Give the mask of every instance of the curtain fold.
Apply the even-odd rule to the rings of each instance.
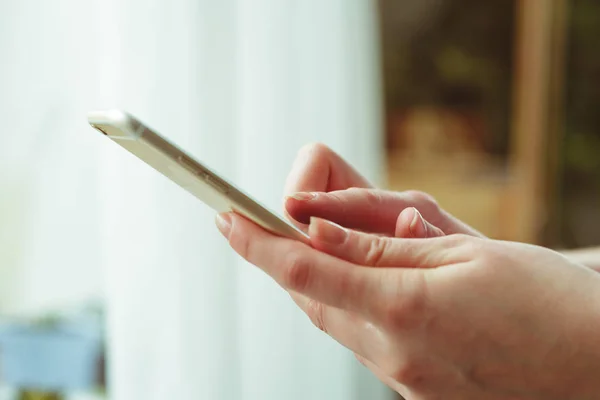
[[[317,141],[324,142],[345,156],[371,178],[379,179],[382,148],[377,91],[378,73],[373,3],[365,1],[332,0],[325,2],[317,0],[291,1],[247,0],[240,2],[238,26],[240,30],[238,79],[239,83],[239,144],[237,156],[240,161],[236,178],[246,190],[277,211],[281,209],[281,189],[296,152],[304,143]],[[387,393],[356,361],[351,353],[314,328],[292,301],[262,273],[240,261],[238,268],[242,381],[243,394],[252,399],[275,398],[298,399],[383,399]]]
[[[102,272],[98,214],[102,204],[98,199],[96,173],[98,150],[92,135],[87,134],[85,111],[96,94],[93,46],[95,33],[83,17],[89,14],[89,6],[75,1],[46,2],[26,0],[0,3],[0,118],[2,125],[0,133],[0,205],[2,216],[0,225],[0,307],[4,314],[31,313],[77,303],[102,296]]]

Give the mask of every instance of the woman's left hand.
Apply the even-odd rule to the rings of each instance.
[[[313,219],[309,227],[312,248],[299,242],[274,236],[235,213],[219,216],[218,225],[236,252],[268,274],[285,289],[296,294],[295,298],[314,324],[358,355],[362,362],[391,387],[408,399],[509,399],[597,398],[600,388],[597,372],[600,368],[600,275],[573,263],[558,253],[539,247],[459,235],[444,236],[426,239],[404,239],[383,237],[346,230],[323,220]]]

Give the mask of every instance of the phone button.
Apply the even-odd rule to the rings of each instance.
[[[203,174],[205,181],[209,184],[214,188],[223,193],[226,194],[228,193],[228,187],[224,184],[223,183],[218,181],[214,178],[208,174]]]
[[[181,165],[190,172],[197,175],[198,174],[198,170],[196,166],[191,162],[182,156],[179,156],[178,159],[179,164]]]

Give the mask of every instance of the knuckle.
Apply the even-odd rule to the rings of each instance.
[[[310,154],[314,155],[318,157],[326,156],[332,153],[332,150],[326,145],[320,142],[312,142],[302,146],[299,152],[301,154]]]
[[[353,194],[360,194],[369,190],[365,188],[356,186],[351,186],[346,189],[347,192]]]
[[[369,190],[365,190],[365,195],[367,204],[371,206],[377,206],[381,205],[382,202],[383,204],[383,198],[384,192],[380,190],[375,190],[371,189]]]
[[[324,312],[324,308],[323,304],[315,300],[311,299],[308,303],[306,312],[308,316],[312,322],[317,328],[325,333],[328,333],[327,328],[325,322]]]
[[[511,252],[504,248],[495,246],[495,243],[489,243],[479,240],[471,241],[470,248],[470,258],[479,260],[480,264],[490,267],[500,264],[509,265],[513,263],[502,262],[507,259],[505,258],[511,256]]]
[[[417,202],[419,202],[429,204],[437,204],[437,202],[433,196],[425,192],[416,190],[409,190],[404,193],[408,196]]]
[[[435,198],[429,194],[421,191],[413,190],[405,191],[405,195],[412,200],[415,205],[418,205],[423,208],[434,209],[439,208],[439,204]]]
[[[297,252],[291,251],[288,255],[287,260],[284,267],[283,284],[284,287],[299,293],[304,293],[309,285],[311,277],[311,265],[302,255]]]
[[[350,197],[359,197],[364,195],[368,196],[371,189],[369,189],[361,187],[350,187],[345,190],[345,191],[349,198]]]
[[[343,192],[330,192],[326,194],[327,199],[331,201],[331,206],[337,208],[340,214],[346,214],[350,212],[352,208],[352,204],[347,192],[345,191]]]
[[[381,265],[384,256],[388,250],[391,244],[391,240],[386,237],[381,237],[379,238],[374,238],[370,241],[365,258],[366,265],[373,266],[377,266]]]
[[[343,192],[330,192],[326,194],[327,198],[333,201],[334,202],[336,202],[339,207],[345,207],[348,202],[347,195],[349,193]]]
[[[465,249],[472,249],[475,245],[475,238],[471,236],[464,234],[453,234],[446,236],[444,240],[447,242],[448,246],[453,247],[461,247]]]
[[[484,242],[474,237],[467,237],[463,239],[462,246],[468,250],[472,254],[481,254],[485,256],[489,255],[490,252],[487,250],[489,249],[484,246]]]
[[[490,256],[488,250],[480,239],[475,237],[463,234],[458,234],[454,235],[450,235],[450,246],[454,248],[456,256],[462,259],[469,260],[475,258],[487,258]]]

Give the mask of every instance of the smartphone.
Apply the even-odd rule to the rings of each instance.
[[[276,235],[308,243],[308,236],[302,231],[284,219],[268,209],[237,188],[215,172],[182,150],[129,114],[120,110],[91,111],[88,115],[88,121],[90,125],[129,152],[140,159],[193,195],[217,212],[236,212]]]

